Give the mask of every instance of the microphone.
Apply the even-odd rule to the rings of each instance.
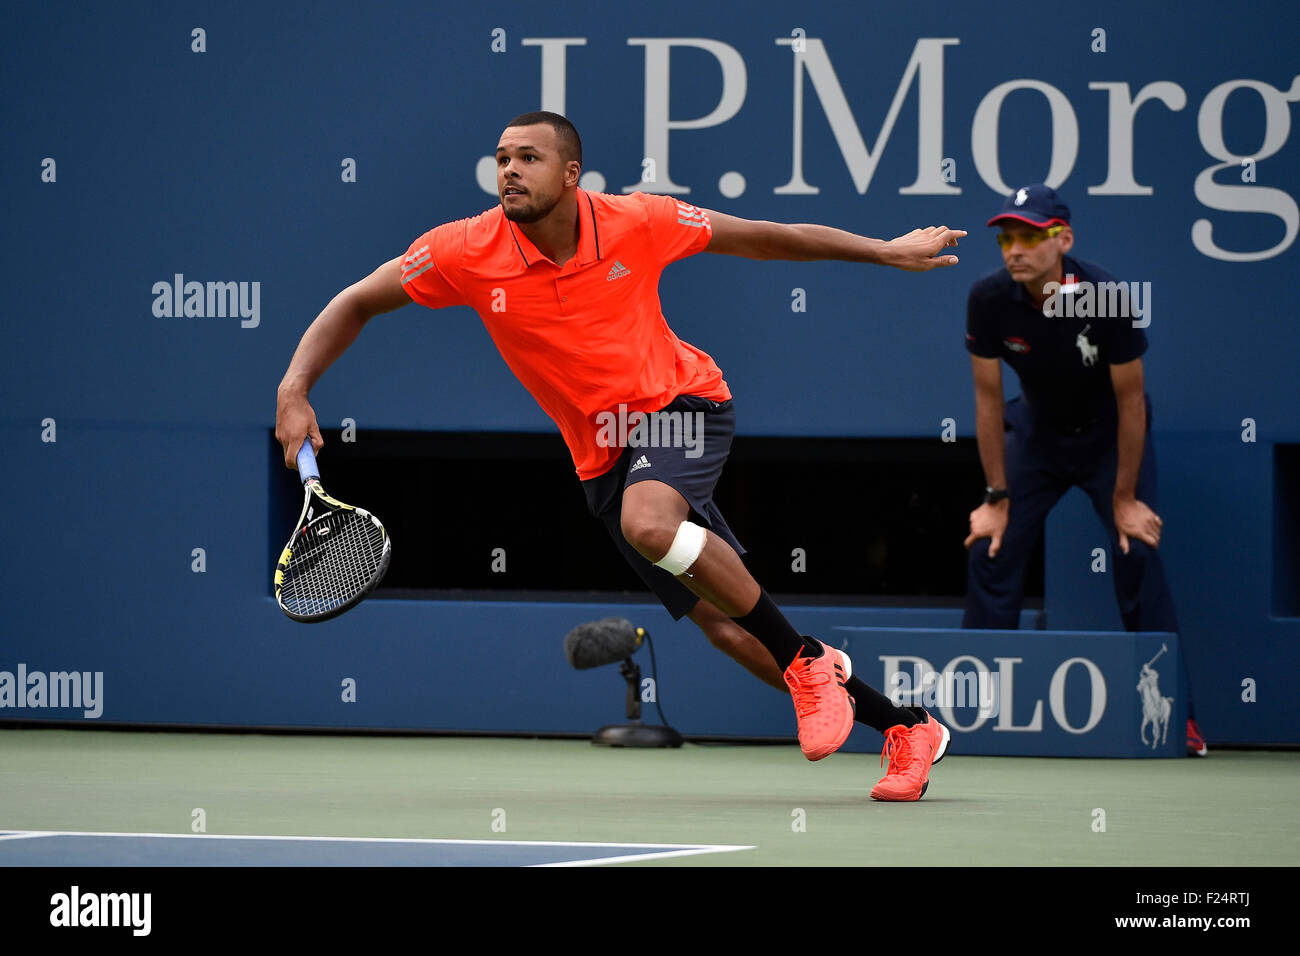
[[[664,726],[646,726],[641,719],[641,671],[632,658],[642,641],[650,639],[646,630],[621,617],[608,617],[576,626],[565,638],[564,651],[569,662],[575,669],[590,669],[621,661],[619,671],[626,683],[626,712],[629,723],[604,726],[592,738],[593,744],[619,747],[681,747],[682,737],[664,721]],[[649,698],[659,707],[657,697],[653,692]],[[652,666],[654,653],[651,642]],[[662,708],[658,709],[663,720]]]
[[[589,669],[624,660],[632,655],[639,647],[645,634],[644,629],[636,627],[626,618],[610,617],[580,625],[572,630],[565,638],[564,647],[566,658],[575,669]]]

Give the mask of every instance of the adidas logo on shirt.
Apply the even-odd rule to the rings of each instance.
[[[616,260],[615,264],[609,271],[607,275],[607,281],[612,281],[630,274],[631,270],[623,265],[620,261]]]
[[[629,474],[641,468],[651,467],[651,464],[645,455],[643,455],[629,468]]]

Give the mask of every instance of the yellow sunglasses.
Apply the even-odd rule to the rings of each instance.
[[[1054,237],[1063,231],[1064,225],[1058,224],[1041,231],[1016,233],[999,232],[995,237],[998,246],[1003,250],[1009,250],[1017,240],[1027,249],[1033,249],[1046,239]]]

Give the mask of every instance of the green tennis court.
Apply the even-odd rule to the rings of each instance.
[[[372,840],[326,841],[330,866],[355,857],[366,864],[526,865],[553,861],[536,856],[538,844],[602,844],[576,854],[583,862],[616,862],[618,856],[635,857],[624,865],[969,865],[1227,866],[1294,865],[1300,861],[1300,814],[1294,796],[1300,753],[1216,751],[1206,760],[1101,760],[949,756],[933,771],[928,795],[916,804],[878,804],[866,796],[882,772],[876,757],[843,753],[810,765],[793,745],[689,744],[677,751],[610,750],[575,740],[179,733],[24,729],[0,731],[0,832],[0,865],[30,865],[58,844],[31,834],[79,834],[83,865],[214,863],[198,851],[233,837],[368,838]],[[259,864],[268,842],[248,840],[222,843],[223,863]],[[147,847],[170,844],[173,856],[155,858]],[[207,840],[192,829],[201,809]],[[279,862],[312,863],[297,856],[278,856]],[[412,845],[435,855],[412,858]],[[91,842],[90,833],[116,836]]]

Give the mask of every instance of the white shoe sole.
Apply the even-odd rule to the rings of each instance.
[[[939,746],[931,763],[932,766],[938,763],[946,753],[951,739],[951,733],[945,725],[939,724],[942,731],[942,738]]]

